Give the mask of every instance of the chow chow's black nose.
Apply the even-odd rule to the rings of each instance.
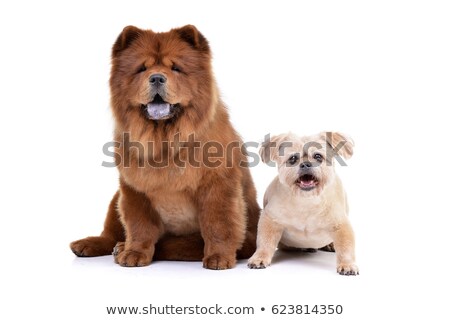
[[[150,76],[150,84],[154,86],[158,86],[163,85],[165,84],[167,80],[165,76],[161,74],[154,74]]]

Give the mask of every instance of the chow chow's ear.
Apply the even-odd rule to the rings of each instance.
[[[333,153],[341,156],[345,159],[351,158],[353,154],[354,142],[352,138],[342,133],[336,132],[322,132],[321,135],[328,145],[333,149]]]
[[[265,163],[276,160],[279,155],[282,148],[292,146],[292,142],[287,141],[288,134],[282,134],[280,135],[274,136],[269,139],[266,139],[261,145],[259,152],[262,161]]]
[[[207,39],[199,32],[195,26],[191,25],[186,25],[186,26],[176,29],[175,30],[181,39],[186,42],[194,48],[201,51],[209,51],[209,45]]]
[[[130,46],[131,43],[139,37],[142,32],[142,30],[136,27],[132,26],[126,26],[118,37],[112,49],[112,56],[114,57],[119,53],[125,49]]]

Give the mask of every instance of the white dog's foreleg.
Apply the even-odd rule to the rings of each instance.
[[[274,221],[272,219],[264,209],[259,220],[258,228],[257,241],[257,250],[253,255],[248,261],[248,267],[257,269],[264,268],[270,265],[271,261],[276,250],[279,242],[283,233],[284,228],[280,225]]]

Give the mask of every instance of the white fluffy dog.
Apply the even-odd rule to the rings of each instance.
[[[250,268],[264,268],[270,265],[273,256],[277,247],[284,248],[311,248],[316,249],[324,247],[336,251],[337,257],[337,272],[343,275],[358,275],[359,271],[355,263],[354,242],[354,234],[348,218],[348,208],[346,194],[340,179],[335,172],[334,165],[335,157],[338,161],[343,161],[341,157],[348,159],[353,155],[353,141],[341,133],[331,132],[324,132],[313,136],[299,137],[291,133],[273,137],[270,141],[262,145],[260,152],[263,162],[276,161],[279,174],[268,187],[264,197],[264,208],[259,221],[257,240],[257,250],[247,263]]]

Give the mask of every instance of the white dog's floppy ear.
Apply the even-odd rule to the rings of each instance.
[[[265,140],[261,145],[259,152],[261,159],[264,163],[269,163],[267,162],[273,161],[278,157],[280,148],[282,146],[286,139],[288,135],[286,134],[280,134],[282,135],[277,135],[270,138],[270,140]]]
[[[341,156],[345,159],[351,158],[353,154],[354,142],[352,138],[342,133],[338,132],[322,132],[321,135],[326,142],[333,150],[337,154]]]

